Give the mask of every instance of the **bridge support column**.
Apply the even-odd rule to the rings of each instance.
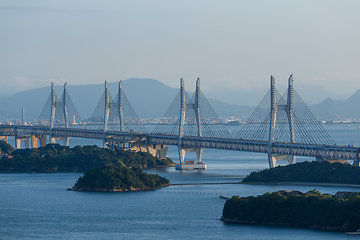
[[[20,149],[21,147],[21,140],[24,140],[25,142],[25,148],[30,148],[31,144],[31,137],[29,136],[22,136],[20,137],[15,137],[15,149]]]
[[[291,74],[288,80],[288,87],[287,104],[286,108],[289,127],[291,140],[291,143],[295,143],[296,142],[295,135],[294,119],[293,108],[293,78],[292,74]],[[295,164],[296,162],[296,156],[287,156],[289,157],[285,160],[288,160],[289,164]]]
[[[202,158],[203,150],[202,148],[181,148],[180,152],[179,150],[180,161],[180,165],[176,165],[175,168],[177,170],[190,170],[197,169],[204,170],[206,169],[206,165],[202,162]],[[194,161],[185,161],[185,154],[188,152],[195,152],[198,160],[196,164],[195,165]]]
[[[45,147],[46,145],[46,137],[47,139],[46,135],[40,135],[40,147]]]
[[[106,148],[107,148],[106,139],[106,133],[107,129],[108,121],[110,110],[110,100],[109,95],[108,84],[106,80],[105,82],[105,105],[104,116],[103,133],[103,147]]]
[[[294,164],[295,162],[295,157],[297,156],[287,155],[282,155],[272,154],[271,157],[272,159],[271,160],[274,168],[278,160],[279,161],[288,161],[289,164]]]
[[[360,167],[360,155],[359,157],[360,153],[360,148],[358,148],[356,152],[355,160],[354,165],[358,167]]]
[[[162,145],[152,144],[148,144],[148,140],[146,140],[146,151],[155,157],[164,158],[166,158],[167,153],[169,146],[170,145]]]
[[[25,140],[25,147],[26,149],[30,149],[31,145],[31,138],[29,137],[28,136]]]
[[[20,149],[21,147],[21,139],[17,137],[15,137],[15,149]]]
[[[64,143],[64,146],[69,146],[69,137],[63,137],[62,139]]]
[[[62,140],[64,145],[65,146],[69,146],[69,137],[50,137],[50,142],[51,144],[55,144],[57,140]]]
[[[38,139],[36,135],[32,135],[31,138],[32,148],[38,148]]]
[[[270,125],[269,136],[268,155],[268,159],[270,168],[274,168],[276,164],[276,159],[277,158],[273,157],[273,149],[274,135],[275,127],[277,112],[276,90],[275,85],[275,80],[273,76],[270,77],[271,93],[271,102]]]
[[[156,151],[156,153],[157,157],[162,158],[166,158],[167,153],[168,149],[169,146],[167,145],[163,145],[159,146],[161,147],[160,149]]]
[[[124,132],[125,131],[124,128],[124,123],[123,110],[122,87],[122,81],[119,82],[118,97],[118,112],[120,124],[120,132]]]

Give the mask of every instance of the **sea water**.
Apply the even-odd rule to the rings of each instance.
[[[158,174],[169,179],[171,183],[184,185],[174,185],[153,191],[116,193],[82,192],[67,191],[66,189],[73,186],[82,173],[29,173],[0,174],[0,239],[347,239],[351,237],[343,233],[283,227],[255,226],[227,224],[220,221],[225,200],[219,198],[220,195],[229,196],[237,195],[242,196],[256,195],[279,190],[298,190],[305,192],[316,188],[320,192],[333,194],[338,191],[360,191],[358,188],[342,187],[275,185],[261,185],[229,184],[239,182],[250,172],[268,168],[267,155],[258,153],[205,149],[203,159],[207,166],[208,170],[182,171],[177,171],[172,168],[147,169],[146,172]],[[359,125],[324,125],[334,140],[339,144],[359,146],[360,134]],[[83,141],[79,139],[70,139],[70,145],[101,144],[93,141]],[[178,162],[178,155],[176,147],[169,147],[168,156]],[[196,156],[192,153],[186,153],[186,159],[195,160]],[[314,160],[311,158],[304,158],[298,157],[297,161]]]

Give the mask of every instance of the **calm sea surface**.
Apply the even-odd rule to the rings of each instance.
[[[65,191],[72,186],[83,173],[62,173],[44,174],[36,173],[34,174],[0,174],[0,239],[302,239],[346,239],[355,238],[341,233],[281,227],[254,226],[225,224],[219,220],[225,200],[218,198],[221,194],[227,196],[238,195],[243,196],[256,195],[281,189],[307,191],[315,188],[324,193],[334,193],[339,190],[360,191],[356,188],[336,187],[273,185],[269,186],[234,184],[218,184],[176,185],[148,192],[113,193],[77,192]],[[202,171],[176,171],[172,168],[147,169],[147,172],[156,173],[169,179],[171,183],[185,184],[194,183],[233,183],[238,182],[252,171],[268,168],[267,155],[254,153],[205,149],[203,159],[209,169]],[[360,142],[360,134],[359,125],[323,125],[339,145],[348,144],[359,146]],[[77,139],[70,139],[71,145],[103,144],[97,141]],[[170,147],[168,156],[178,163],[178,156],[176,147]],[[196,160],[195,153],[186,153],[186,160]],[[314,160],[311,158],[303,158],[298,157],[296,161]],[[9,143],[13,144],[13,139],[9,139]]]

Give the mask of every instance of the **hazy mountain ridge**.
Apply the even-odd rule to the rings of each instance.
[[[141,79],[133,78],[123,81],[123,91],[137,114],[142,118],[158,118],[162,117],[174,99],[180,89],[170,87],[154,79]],[[18,93],[10,97],[0,99],[0,116],[5,119],[21,119],[21,108],[25,107],[25,120],[33,120],[38,118],[50,94],[50,86],[49,86]],[[356,119],[360,119],[360,90],[358,90],[346,100],[335,100],[327,98],[318,104],[314,104],[309,106],[314,115],[320,120]],[[91,84],[87,85],[68,85],[68,92],[78,112],[83,119],[90,117],[104,92],[104,84]],[[256,106],[241,106],[233,104],[229,104],[212,98],[207,98],[210,103],[219,117],[226,118],[232,117],[240,118],[244,120],[248,118],[254,110]],[[114,98],[118,90],[118,82],[111,82],[109,86],[110,95]],[[63,91],[63,86],[59,85],[54,87],[58,98],[60,99]],[[302,96],[303,100],[306,100],[306,96]],[[190,96],[194,93],[188,93]]]
[[[142,118],[153,118],[162,117],[174,99],[180,89],[170,87],[156,80],[150,79],[139,79],[134,78],[123,81],[122,86],[123,92],[128,99],[138,116]],[[25,91],[0,100],[0,116],[6,119],[21,119],[22,107],[25,107],[25,120],[33,120],[38,118],[50,94],[50,86],[36,89]],[[83,119],[90,117],[104,92],[104,84],[91,84],[87,85],[67,85],[68,93],[78,112]],[[248,117],[256,107],[244,106],[232,105],[213,99],[207,99],[219,117]],[[109,84],[109,91],[112,98],[117,94],[119,82],[113,82]],[[55,90],[58,99],[62,97],[63,85],[56,85]],[[189,93],[190,97],[193,94]]]
[[[326,98],[325,100],[320,103],[309,106],[310,109],[316,117],[320,120],[337,120],[356,119],[360,119],[360,90],[358,90],[347,99],[345,100],[342,99],[338,100],[334,100],[330,98]]]

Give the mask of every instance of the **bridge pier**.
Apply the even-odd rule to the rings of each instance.
[[[50,143],[55,144],[57,140],[62,140],[64,145],[65,146],[69,146],[69,137],[58,137],[50,136]],[[46,139],[45,140],[46,142]]]
[[[45,147],[46,145],[47,136],[45,135],[41,135],[39,136],[40,142],[40,147]]]
[[[275,127],[277,112],[276,90],[275,87],[275,80],[273,76],[270,77],[271,93],[271,102],[270,125],[269,136],[268,155],[268,159],[270,168],[274,168],[276,163],[276,159],[274,158],[272,153],[273,151],[274,135]]]
[[[166,158],[167,153],[169,145],[162,145],[150,144],[152,145],[147,145],[146,148],[147,152],[156,157],[161,158]]]
[[[179,151],[180,164],[178,166],[178,163],[175,167],[176,170],[188,170],[199,169],[204,170],[206,169],[206,165],[202,162],[203,149],[201,148],[181,148]],[[197,162],[195,165],[194,161],[185,161],[185,154],[188,152],[195,152],[197,157]]]
[[[43,147],[46,145],[46,135],[32,135],[28,136],[21,136],[15,137],[15,149],[20,149],[21,147],[21,141],[25,141],[25,148],[38,148],[38,139],[40,139],[40,146]]]
[[[283,155],[273,154],[269,154],[269,160],[271,169],[272,168],[276,166],[277,161],[288,161],[289,164],[294,164],[296,161],[296,156],[290,155]]]
[[[31,135],[31,138],[32,148],[38,148],[38,139],[36,135]]]
[[[360,155],[359,157],[360,153],[360,148],[358,148],[356,152],[356,154],[354,164],[355,166],[360,167]]]
[[[25,148],[28,148],[29,150],[31,141],[31,136],[18,136],[20,137],[15,137],[15,149],[20,149],[21,147],[21,141],[24,140],[25,142]]]

